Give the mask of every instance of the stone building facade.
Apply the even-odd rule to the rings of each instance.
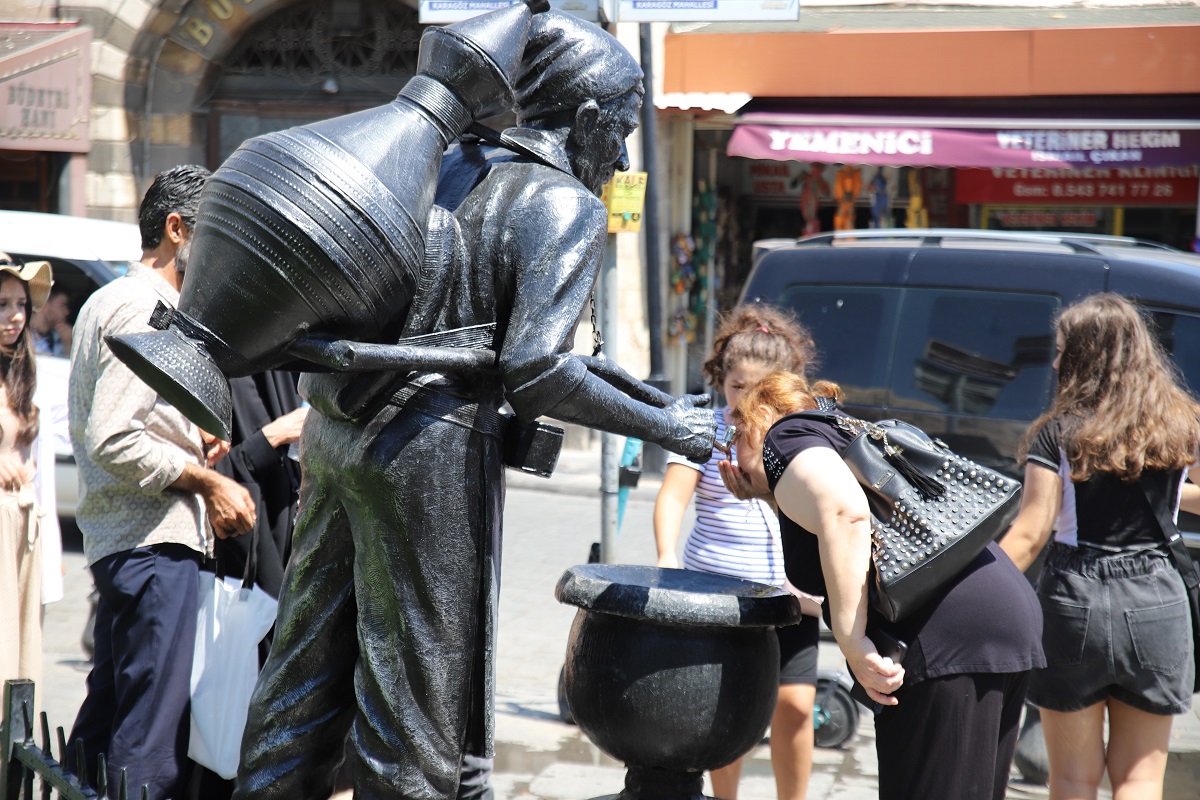
[[[29,193],[41,199],[9,203],[3,198],[6,148],[15,147],[0,125],[0,208],[55,212],[135,223],[139,200],[156,173],[182,163],[200,163],[214,169],[243,141],[255,135],[388,103],[414,72],[422,31],[415,0],[13,0],[0,0],[0,64],[4,63],[4,28],[9,25],[27,43],[49,31],[72,31],[83,39],[76,127],[84,134],[73,141],[73,153],[48,153],[40,185]],[[617,235],[619,343],[607,351],[635,374],[645,374],[648,364],[648,338],[642,272],[643,235]],[[638,49],[636,25],[617,34],[636,55]],[[641,145],[637,134],[628,143],[636,170]],[[579,334],[581,343],[591,340],[586,319]],[[493,127],[503,127],[509,120],[488,120]],[[18,163],[26,153],[14,151]],[[0,96],[5,91],[0,71]]]
[[[397,0],[81,0],[57,3],[9,3],[24,7],[26,18],[77,20],[92,31],[90,140],[84,189],[86,216],[133,221],[139,196],[157,172],[180,163],[202,163],[214,169],[245,137],[388,102],[412,72],[421,31],[415,8]]]

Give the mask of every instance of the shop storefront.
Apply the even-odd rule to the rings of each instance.
[[[1145,117],[1137,120],[1087,118],[975,117],[943,118],[891,115],[820,115],[755,110],[754,102],[731,114],[710,114],[690,127],[692,188],[690,220],[676,218],[679,229],[690,222],[690,238],[678,233],[671,241],[671,273],[668,277],[668,339],[673,345],[674,373],[688,390],[707,352],[707,306],[726,309],[739,301],[758,243],[841,229],[898,228],[975,228],[1133,236],[1187,250],[1193,249],[1200,184],[1200,120]]]
[[[84,214],[86,206],[86,155],[90,149],[89,112],[91,93],[90,45],[92,32],[74,22],[0,23],[0,207],[15,210]]]
[[[667,128],[687,129],[690,140],[690,195],[677,206],[694,210],[689,220],[674,214],[680,229],[699,231],[697,209],[714,208],[716,237],[705,248],[712,258],[696,265],[695,287],[711,282],[715,289],[699,299],[695,288],[670,298],[677,330],[667,330],[674,344],[675,373],[681,382],[696,372],[709,336],[697,300],[724,310],[739,300],[759,242],[841,229],[948,227],[1069,232],[1131,236],[1191,251],[1196,244],[1200,181],[1200,74],[1175,70],[1122,95],[1098,92],[1101,83],[1124,90],[1112,74],[1096,68],[1077,76],[1050,75],[1043,86],[1029,73],[982,68],[945,45],[951,39],[968,40],[983,53],[1009,52],[1011,42],[985,40],[970,32],[930,38],[929,54],[950,53],[919,70],[924,75],[974,69],[967,85],[926,86],[918,80],[907,85],[951,96],[908,96],[903,85],[887,86],[887,75],[859,75],[856,84],[814,67],[821,56],[833,57],[832,39],[806,34],[668,35],[668,87],[682,97],[714,97],[742,88],[749,102],[723,113],[670,111]],[[879,62],[900,49],[894,38],[865,34]],[[1044,38],[1027,31],[1031,51],[1057,52],[1054,40],[1071,38],[1065,32]],[[1094,44],[1126,53],[1116,46],[1159,34],[1126,30],[1126,41]],[[786,61],[782,42],[794,42],[790,63],[774,63],[767,72],[765,50]],[[844,64],[860,49],[849,36],[838,41]],[[904,39],[911,57],[916,35]],[[969,86],[992,93],[971,96]],[[1075,86],[1090,91],[1066,95]]]
[[[951,8],[929,0],[897,5],[869,0],[851,6],[812,0],[795,23],[679,26],[664,34],[663,92],[687,99],[744,93],[749,102],[725,114],[669,110],[672,126],[691,128],[690,195],[676,203],[684,211],[715,187],[717,216],[712,297],[725,309],[738,300],[753,258],[754,241],[843,228],[898,227],[959,227],[1065,231],[1135,236],[1190,250],[1196,237],[1196,208],[1200,198],[1200,63],[1194,57],[1199,26],[1193,10],[1135,8],[1150,3],[1131,0],[1120,9],[1081,8],[1063,0],[1026,13],[994,0],[968,0]],[[671,217],[681,229],[690,221],[677,212]]]
[[[1200,193],[1200,118],[1022,118],[811,115],[753,111],[740,115],[727,145],[727,153],[746,163],[745,195],[757,202],[774,192],[795,197],[804,217],[803,232],[870,227],[949,225],[999,229],[1041,230],[1139,236],[1190,250],[1195,236],[1197,203]]]

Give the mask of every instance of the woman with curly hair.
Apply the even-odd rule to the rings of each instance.
[[[659,568],[679,568],[678,541],[685,512],[694,499],[696,520],[682,550],[684,568],[720,574],[782,587],[786,584],[778,525],[773,508],[762,499],[738,499],[723,485],[717,465],[726,455],[715,448],[709,461],[699,465],[675,455],[670,456],[653,515]],[[730,413],[743,392],[773,370],[805,371],[814,357],[812,337],[791,315],[769,305],[743,305],[723,317],[715,335],[712,353],[702,368],[708,383],[723,392],[726,408],[715,410],[717,442],[723,439]],[[818,620],[811,615],[798,624],[779,629],[781,668],[779,694],[771,726],[771,755],[779,800],[805,800],[811,770],[814,744],[813,713],[817,675]],[[711,772],[714,795],[722,800],[736,800],[742,764],[741,759]]]
[[[1173,716],[1190,709],[1194,676],[1189,608],[1183,581],[1173,564],[1158,513],[1176,514],[1186,471],[1195,466],[1200,439],[1200,404],[1186,391],[1142,315],[1126,298],[1100,293],[1063,310],[1056,324],[1058,388],[1052,407],[1032,424],[1024,445],[1025,477],[1022,509],[1001,545],[1023,571],[1030,565],[1055,532],[1037,587],[1045,619],[1044,645],[1049,665],[1031,676],[1030,701],[1040,707],[1049,760],[1051,799],[1095,798],[1106,771],[1115,797],[1125,800],[1161,798]]]
[[[719,466],[726,485],[736,497],[769,496],[777,503],[787,578],[804,593],[827,598],[821,610],[855,678],[876,706],[875,726],[880,800],[946,799],[961,800],[1004,800],[1030,668],[1043,666],[1040,611],[1032,588],[996,544],[990,545],[921,607],[893,624],[868,605],[868,569],[871,562],[872,522],[866,495],[841,456],[855,438],[852,425],[798,415],[840,399],[840,388],[828,382],[810,383],[801,375],[776,371],[742,394],[732,418],[739,429],[737,463],[722,461]],[[901,664],[879,651],[869,633],[882,642],[881,631],[909,645]]]
[[[35,469],[33,446],[39,430],[39,415],[33,399],[36,384],[34,350],[28,324],[29,316],[46,302],[52,283],[50,263],[43,261],[17,264],[6,254],[0,252],[0,642],[0,682],[15,678],[42,679],[42,546],[39,521],[41,514],[33,481]]]

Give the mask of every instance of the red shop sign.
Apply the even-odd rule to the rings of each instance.
[[[1002,228],[1018,230],[1052,228],[1095,228],[1100,220],[1100,212],[1085,209],[1067,210],[1037,209],[1001,209],[993,212],[989,222],[998,222]]]
[[[1081,170],[1002,168],[986,169],[959,169],[956,174],[956,201],[961,204],[1108,206],[1195,206],[1200,196],[1200,166],[1185,167],[1129,168],[1093,168]]]

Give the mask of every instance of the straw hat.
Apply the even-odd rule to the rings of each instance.
[[[29,285],[30,297],[32,305],[32,311],[36,312],[44,306],[49,297],[53,281],[51,265],[48,261],[30,261],[23,264],[18,264],[6,253],[0,250],[0,279],[4,273],[11,274]]]

